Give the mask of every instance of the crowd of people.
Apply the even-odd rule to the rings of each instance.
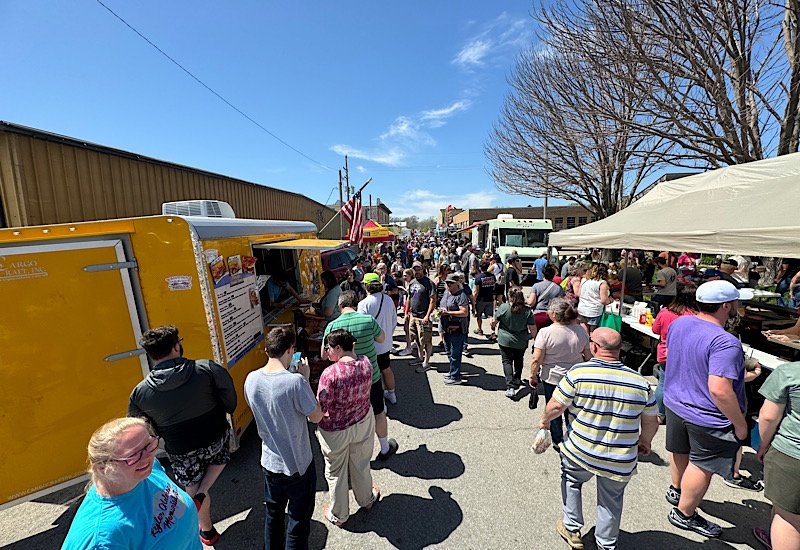
[[[648,454],[660,424],[665,426],[671,476],[664,495],[672,507],[667,519],[674,527],[717,538],[723,530],[697,512],[715,473],[730,487],[764,492],[773,505],[772,525],[754,525],[754,535],[766,548],[800,550],[800,374],[797,363],[783,364],[767,377],[756,362],[746,363],[740,340],[726,329],[750,294],[736,274],[739,264],[734,258],[699,276],[696,257],[686,254],[629,255],[603,263],[595,252],[584,258],[568,257],[558,266],[544,255],[534,261],[532,273],[524,273],[520,256],[478,251],[471,243],[429,237],[381,245],[359,257],[341,282],[330,272],[323,272],[324,297],[315,306],[325,321],[321,358],[329,361],[313,392],[307,362],[293,362],[297,337],[293,329],[276,327],[265,336],[266,364],[248,375],[243,390],[260,435],[266,509],[265,548],[306,548],[315,507],[316,472],[307,423],[315,424],[330,492],[321,516],[333,526],[342,527],[351,516],[349,490],[360,508],[368,510],[380,500],[381,490],[372,480],[371,460],[386,461],[398,451],[398,442],[389,436],[387,408],[403,398],[392,371],[392,355],[408,359],[419,375],[434,369],[438,351],[446,357],[445,385],[456,386],[466,382],[462,366],[473,317],[476,335],[497,346],[508,398],[516,400],[522,390],[543,394],[546,404],[538,425],[551,434],[553,449],[560,454],[562,507],[555,529],[572,549],[583,549],[582,487],[594,477],[597,484],[596,544],[602,550],[617,548],[625,492],[641,455]],[[196,548],[220,539],[212,521],[210,490],[229,460],[229,428],[224,417],[236,408],[237,396],[227,370],[211,361],[186,359],[177,328],[166,326],[147,331],[140,342],[156,366],[131,394],[128,418],[113,420],[96,431],[89,442],[90,488],[73,521],[63,548]],[[622,362],[621,332],[602,325],[607,305],[624,295],[640,298],[652,283],[655,303],[661,306],[652,329],[659,338],[655,385]],[[752,423],[748,417],[746,384],[763,377],[756,456],[764,466],[763,480],[740,474],[742,447],[750,443]],[[793,292],[800,282],[787,264],[775,281]],[[168,477],[154,454],[162,438],[175,481]],[[532,348],[528,380],[523,379],[525,351]],[[403,325],[400,347],[392,346],[397,324]],[[440,340],[434,345],[434,325]]]

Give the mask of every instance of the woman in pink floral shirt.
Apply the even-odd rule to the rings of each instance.
[[[317,434],[325,461],[325,475],[328,482],[330,503],[323,508],[325,519],[339,527],[349,518],[348,480],[357,502],[363,508],[370,509],[380,496],[379,488],[372,486],[370,462],[374,446],[374,416],[370,402],[370,391],[372,383],[372,365],[366,356],[357,357],[354,352],[355,339],[348,330],[338,329],[330,332],[325,339],[325,347],[328,358],[336,362],[324,370],[320,379],[317,396],[323,415]]]

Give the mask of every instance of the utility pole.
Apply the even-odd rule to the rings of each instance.
[[[343,200],[342,177],[342,173],[341,168],[338,172],[339,179],[338,183],[339,189],[339,208],[341,209],[344,205]],[[343,219],[340,215],[340,236],[344,235],[343,234]]]
[[[350,196],[351,190],[349,183],[349,179],[348,158],[346,154],[345,157],[345,164],[344,168],[345,172],[345,178],[347,194],[347,198],[348,202],[350,200]]]
[[[372,204],[372,197],[370,193],[369,196],[369,202],[368,219],[372,219],[374,216],[373,217]]]

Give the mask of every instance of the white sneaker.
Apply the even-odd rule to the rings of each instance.
[[[397,402],[396,392],[387,390],[384,390],[384,398],[392,404],[396,404]]]
[[[413,350],[411,347],[407,347],[399,352],[398,355],[401,356],[406,356],[411,355],[413,354]]]

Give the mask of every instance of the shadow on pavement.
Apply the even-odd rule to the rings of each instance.
[[[465,470],[465,466],[460,456],[452,452],[440,451],[430,452],[424,443],[416,449],[398,453],[390,460],[386,462],[373,462],[372,469],[377,470],[387,469],[403,477],[415,477],[421,479],[453,479],[462,475]]]
[[[391,545],[401,550],[422,548],[444,542],[463,521],[463,513],[458,503],[453,499],[452,494],[437,486],[433,486],[429,488],[431,499],[405,494],[391,494],[380,500],[370,511],[360,510],[350,518],[343,528],[354,533],[374,532],[379,536],[388,540]]]
[[[756,527],[760,527],[768,529],[771,521],[771,506],[767,503],[746,498],[742,503],[728,501],[720,502],[705,500],[700,505],[701,510],[708,515],[734,525],[734,527],[724,528],[721,539],[739,544],[751,544],[754,540],[752,529]]]
[[[468,385],[472,387],[476,387],[488,391],[506,391],[506,386],[505,377],[494,374],[490,374],[483,368],[467,362],[462,362],[462,377],[466,380]]]
[[[653,464],[657,466],[669,466],[669,462],[664,460],[657,452],[651,450],[651,452],[647,455],[638,455],[638,461],[641,463],[648,463]]]
[[[724,540],[714,539],[706,539],[702,542],[698,542],[674,533],[653,530],[630,533],[623,531],[619,533],[618,545],[619,549],[641,549],[646,548],[678,550],[720,550],[734,548]],[[596,550],[597,546],[594,537],[594,526],[583,537],[584,544],[586,550]]]
[[[443,427],[462,419],[462,414],[458,408],[450,405],[435,403],[429,384],[440,381],[433,378],[429,381],[429,374],[414,372],[414,366],[408,364],[408,360],[399,359],[395,357],[392,361],[392,369],[395,377],[398,402],[394,405],[388,404],[388,418],[419,429],[433,429]],[[391,422],[389,428],[389,435],[392,435]],[[438,366],[440,362],[436,359],[434,364]]]
[[[60,548],[67,535],[69,528],[78,509],[84,498],[79,498],[68,507],[53,523],[54,527],[49,530],[15,542],[7,545],[2,546],[3,550],[40,550]],[[64,502],[68,500],[67,492],[74,492],[77,488],[71,488],[51,494],[45,497],[41,500],[36,498],[35,502],[50,502],[57,503]],[[76,487],[82,488],[84,484],[80,484]],[[83,492],[79,489],[78,494]],[[60,497],[63,500],[56,500]]]

